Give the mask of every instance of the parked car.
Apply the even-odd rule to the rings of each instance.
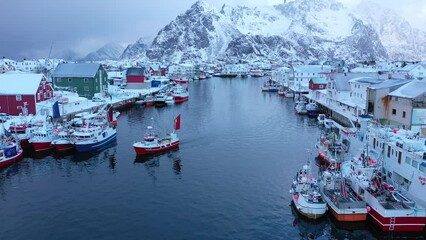
[[[0,122],[6,122],[9,118],[10,120],[10,116],[6,113],[0,113]]]
[[[106,100],[98,97],[93,97],[92,100],[92,102],[106,102]]]

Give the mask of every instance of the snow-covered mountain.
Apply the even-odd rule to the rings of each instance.
[[[250,8],[246,7],[223,5],[220,10],[212,8],[204,1],[197,1],[190,9],[160,30],[150,46],[139,41],[134,44],[128,46],[122,58],[138,58],[145,57],[152,60],[159,61],[181,62],[186,60],[197,61],[209,61],[219,59],[233,62],[243,59],[251,59],[266,58],[272,60],[278,59],[291,60],[311,60],[336,58],[350,61],[387,59],[391,56],[404,56],[394,54],[394,50],[391,45],[384,45],[381,40],[382,34],[378,34],[374,26],[366,23],[360,14],[354,15],[351,11],[335,0],[296,0],[275,6]],[[403,59],[410,59],[414,56],[408,54]],[[404,49],[399,52],[404,53]]]
[[[120,58],[125,48],[125,47],[120,44],[114,43],[108,43],[96,51],[88,54],[87,56],[80,60],[85,61],[91,61],[110,60],[116,60]]]
[[[356,14],[366,22],[372,25],[375,30],[378,33],[383,45],[387,51],[390,59],[397,60],[409,60],[414,61],[426,58],[426,32],[412,27],[409,22],[400,16],[394,11],[389,9],[385,9],[372,0],[364,0],[359,3],[359,5],[354,9]],[[405,4],[402,1],[401,4]]]
[[[145,56],[145,52],[148,48],[150,46],[150,42],[152,42],[152,40],[151,38],[141,37],[137,42],[132,44],[128,45],[124,51],[121,56],[121,58],[144,58]]]

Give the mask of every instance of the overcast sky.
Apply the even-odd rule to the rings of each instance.
[[[189,8],[196,0],[64,0],[10,0],[2,2],[0,19],[4,20],[0,28],[0,56],[17,59],[21,58],[48,57],[51,47],[53,56],[60,51],[66,49],[72,49],[77,52],[86,54],[99,48],[110,41],[124,44],[133,43],[141,37],[148,37],[153,38],[159,30]],[[426,0],[374,0],[398,11],[402,15],[415,27],[426,30]],[[218,8],[225,3],[253,6],[263,4],[273,4],[282,3],[284,0],[205,0],[212,6]],[[355,4],[361,0],[339,0],[350,5]]]

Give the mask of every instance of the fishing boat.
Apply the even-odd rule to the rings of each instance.
[[[306,105],[306,109],[308,116],[315,117],[317,117],[319,113],[319,109],[316,103],[315,102],[311,102],[307,104]]]
[[[351,170],[347,178],[354,193],[366,202],[368,206],[367,212],[372,219],[381,230],[387,232],[391,231],[396,232],[422,232],[426,230],[425,226],[426,222],[426,212],[425,207],[413,201],[385,180],[380,172],[381,164],[379,160],[368,157],[368,155],[364,155],[359,158],[353,158],[351,161]]]
[[[297,101],[295,107],[295,112],[299,115],[305,115],[307,114],[306,105],[304,101],[302,99],[301,101]]]
[[[289,89],[287,89],[284,94],[285,96],[285,97],[289,98],[293,98],[294,96],[294,92]]]
[[[279,88],[280,90],[281,85],[277,82],[271,79],[268,79],[263,85],[261,89],[263,93],[264,92],[278,92]]]
[[[175,104],[175,100],[174,100],[173,96],[169,95],[171,96],[166,96],[165,102],[167,105],[171,105]]]
[[[174,119],[174,132],[170,133],[163,137],[159,137],[153,130],[152,126],[147,127],[148,131],[144,136],[142,141],[137,142],[133,144],[134,149],[137,155],[152,154],[166,151],[171,149],[178,148],[180,141],[175,132],[175,130],[180,130],[180,114]]]
[[[154,101],[155,107],[162,107],[166,106],[166,94],[162,92],[158,92],[154,98]]]
[[[152,95],[148,95],[144,98],[144,102],[145,106],[153,106],[155,103],[154,99]]]
[[[392,184],[403,191],[410,197],[421,204],[426,206],[426,144],[425,146],[426,137],[419,132],[415,132],[397,128],[382,128],[375,126],[369,128],[368,143],[369,149],[377,155],[381,155],[383,159],[383,169],[384,173],[392,183]]]
[[[189,95],[188,91],[181,86],[180,85],[176,85],[173,90],[173,94],[172,95],[175,102],[176,103],[181,103],[189,100]]]
[[[281,96],[285,97],[286,96],[285,92],[286,94],[286,90],[284,86],[281,86],[279,90],[278,91],[278,95]]]
[[[333,168],[329,168],[322,173],[322,178],[320,183],[320,187],[323,198],[327,202],[328,208],[336,220],[339,221],[348,222],[365,221],[367,217],[367,207],[365,202],[361,200],[350,191],[350,187],[346,186],[346,182],[341,173],[341,171]]]
[[[74,143],[72,138],[73,136],[74,129],[63,129],[57,133],[57,138],[53,140],[52,140],[51,144],[56,151],[67,151],[73,149],[74,149]]]
[[[29,142],[32,146],[33,148],[36,152],[49,150],[52,149],[51,142],[57,137],[55,133],[53,131],[53,126],[51,123],[47,123],[45,122],[43,126],[35,128],[29,140]]]
[[[317,117],[318,124],[322,126],[324,125],[324,122],[326,118],[326,115],[324,114],[319,114]]]
[[[323,216],[327,209],[327,205],[321,195],[319,187],[315,178],[311,173],[309,163],[303,166],[301,170],[297,172],[296,176],[293,181],[290,192],[292,195],[292,200],[298,212],[308,218],[313,219],[317,219]]]
[[[15,139],[11,136],[6,137],[4,134],[0,140],[0,167],[5,167],[10,165],[22,159],[23,155],[23,151],[22,149]]]
[[[186,84],[190,81],[188,79],[184,79],[180,78],[181,79],[173,79],[174,82],[180,84]]]
[[[97,118],[96,122],[89,121],[82,127],[72,133],[72,137],[74,141],[74,146],[78,152],[84,152],[96,150],[104,147],[110,143],[116,140],[116,125],[112,124],[113,118],[113,110],[110,106],[106,115],[101,119]]]
[[[341,162],[343,162],[345,154],[347,153],[349,142],[348,144],[348,139],[344,138],[339,135],[339,131],[336,127],[332,129],[327,129],[320,134],[318,141],[315,146],[318,151],[318,157],[321,161],[325,162],[327,166],[331,166],[339,170]]]

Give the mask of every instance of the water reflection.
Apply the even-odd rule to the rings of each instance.
[[[134,164],[143,164],[148,173],[149,176],[153,178],[154,182],[156,181],[156,169],[160,167],[160,161],[164,161],[166,158],[172,160],[172,165],[173,171],[175,175],[180,176],[182,172],[182,166],[181,159],[179,151],[179,149],[174,149],[165,152],[147,155],[136,155],[136,157],[134,161]]]
[[[322,218],[314,220],[311,220],[298,213],[293,203],[291,203],[291,208],[292,214],[294,217],[293,223],[293,227],[298,229],[301,239],[315,239],[326,236],[327,231],[330,232],[329,227],[327,224],[327,218]]]

